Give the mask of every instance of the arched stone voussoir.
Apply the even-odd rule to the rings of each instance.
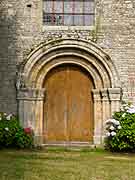
[[[53,68],[61,64],[75,64],[79,66],[81,66],[88,71],[90,75],[93,79],[95,86],[95,88],[107,87],[111,87],[110,80],[108,74],[105,69],[104,66],[99,65],[97,61],[90,56],[86,56],[85,54],[80,54],[75,51],[73,52],[66,52],[66,49],[63,54],[61,52],[54,55],[52,55],[47,59],[43,60],[34,67],[33,68],[29,77],[29,81],[33,82],[33,86],[37,88],[41,88],[42,84],[43,84],[43,80],[48,72]],[[71,57],[73,58],[70,58]]]
[[[48,60],[53,61],[53,58],[48,58],[49,54],[54,53],[58,54],[57,53],[58,51],[63,49],[63,55],[65,56],[66,54],[64,50],[68,48],[68,52],[67,55],[70,54],[76,54],[75,49],[79,51],[80,51],[80,57],[81,56],[86,53],[94,59],[92,63],[92,61],[88,62],[87,60],[88,64],[97,63],[95,67],[100,77],[101,81],[103,81],[103,87],[120,87],[119,78],[116,68],[111,59],[102,49],[95,44],[95,43],[84,40],[66,39],[59,39],[57,40],[53,40],[47,43],[45,43],[36,48],[33,52],[31,52],[27,59],[26,63],[24,64],[22,69],[25,76],[25,81],[28,86],[33,84],[37,82],[39,85],[39,81],[38,77],[42,77],[39,75],[41,71],[42,73],[43,64],[45,64]],[[42,62],[42,66],[40,61],[45,61],[43,62]],[[82,65],[83,67],[83,63],[82,61]],[[59,56],[62,56],[62,52],[61,55]],[[88,59],[89,57],[85,58]]]
[[[57,58],[51,62],[46,65],[43,66],[37,76],[31,79],[35,79],[35,82],[36,88],[42,88],[42,84],[43,85],[46,78],[47,73],[52,69],[60,65],[65,64],[69,64],[73,65],[80,66],[87,71],[93,80],[94,87],[96,88],[100,88],[104,86],[103,84],[103,80],[100,75],[96,68],[92,65],[91,64],[89,65],[84,61],[83,63],[82,59],[78,56],[73,56],[73,53],[72,56],[73,60],[74,58],[73,62],[70,58],[70,56],[64,56],[64,60],[62,62],[62,59],[63,57],[58,56],[58,60]]]

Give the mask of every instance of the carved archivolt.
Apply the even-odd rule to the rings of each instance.
[[[46,68],[46,73],[52,68],[60,64],[65,63],[73,63],[82,66],[88,71],[95,81],[94,83],[95,83],[96,88],[120,87],[120,83],[118,74],[114,64],[113,63],[110,57],[100,48],[92,42],[84,41],[86,40],[66,39],[61,39],[57,40],[53,40],[47,43],[41,45],[32,52],[30,54],[27,59],[26,63],[22,65],[21,72],[25,78],[25,82],[22,82],[25,84],[30,87],[41,88],[43,79],[42,74],[45,75],[42,70]],[[79,60],[70,61],[70,58],[67,58],[64,62],[64,58],[63,59],[63,61],[59,60],[62,58],[60,57],[67,57],[72,56],[77,57]],[[100,78],[101,83],[97,84],[97,80],[99,82],[96,78]],[[102,87],[99,87],[99,85],[100,84]]]

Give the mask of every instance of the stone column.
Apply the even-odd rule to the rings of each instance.
[[[102,101],[103,114],[102,118],[103,116],[102,127],[102,144],[104,142],[105,132],[106,132],[105,127],[105,122],[109,117],[110,119],[111,113],[111,106],[110,102],[109,97],[108,89],[104,88],[106,89],[101,89]]]
[[[119,88],[108,88],[109,96],[110,102],[111,100],[111,115],[115,112],[120,110],[120,103],[121,93],[121,89]]]
[[[94,138],[93,136],[94,140],[94,144],[96,145],[100,145],[101,143],[102,126],[102,108],[101,99],[101,95],[100,91],[95,89],[94,91],[93,89],[94,104]]]
[[[32,127],[34,131],[35,140],[35,144],[42,144],[42,135],[43,113],[43,106],[45,90],[44,89],[28,88],[23,88],[19,90],[18,93],[17,100],[18,98],[18,110],[20,122],[23,127]]]

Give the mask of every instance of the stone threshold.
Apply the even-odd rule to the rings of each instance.
[[[40,145],[43,147],[83,147],[94,148],[98,147],[94,144],[89,142],[62,142],[60,143],[47,143]],[[99,145],[98,146],[99,148]]]

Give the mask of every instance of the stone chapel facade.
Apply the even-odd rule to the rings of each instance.
[[[1,0],[0,5],[0,111],[18,114],[22,124],[25,127],[32,125],[35,135],[35,144],[86,145],[92,144],[97,145],[102,145],[105,134],[104,121],[110,117],[113,112],[119,110],[120,106],[122,100],[135,103],[135,0],[39,0]]]

